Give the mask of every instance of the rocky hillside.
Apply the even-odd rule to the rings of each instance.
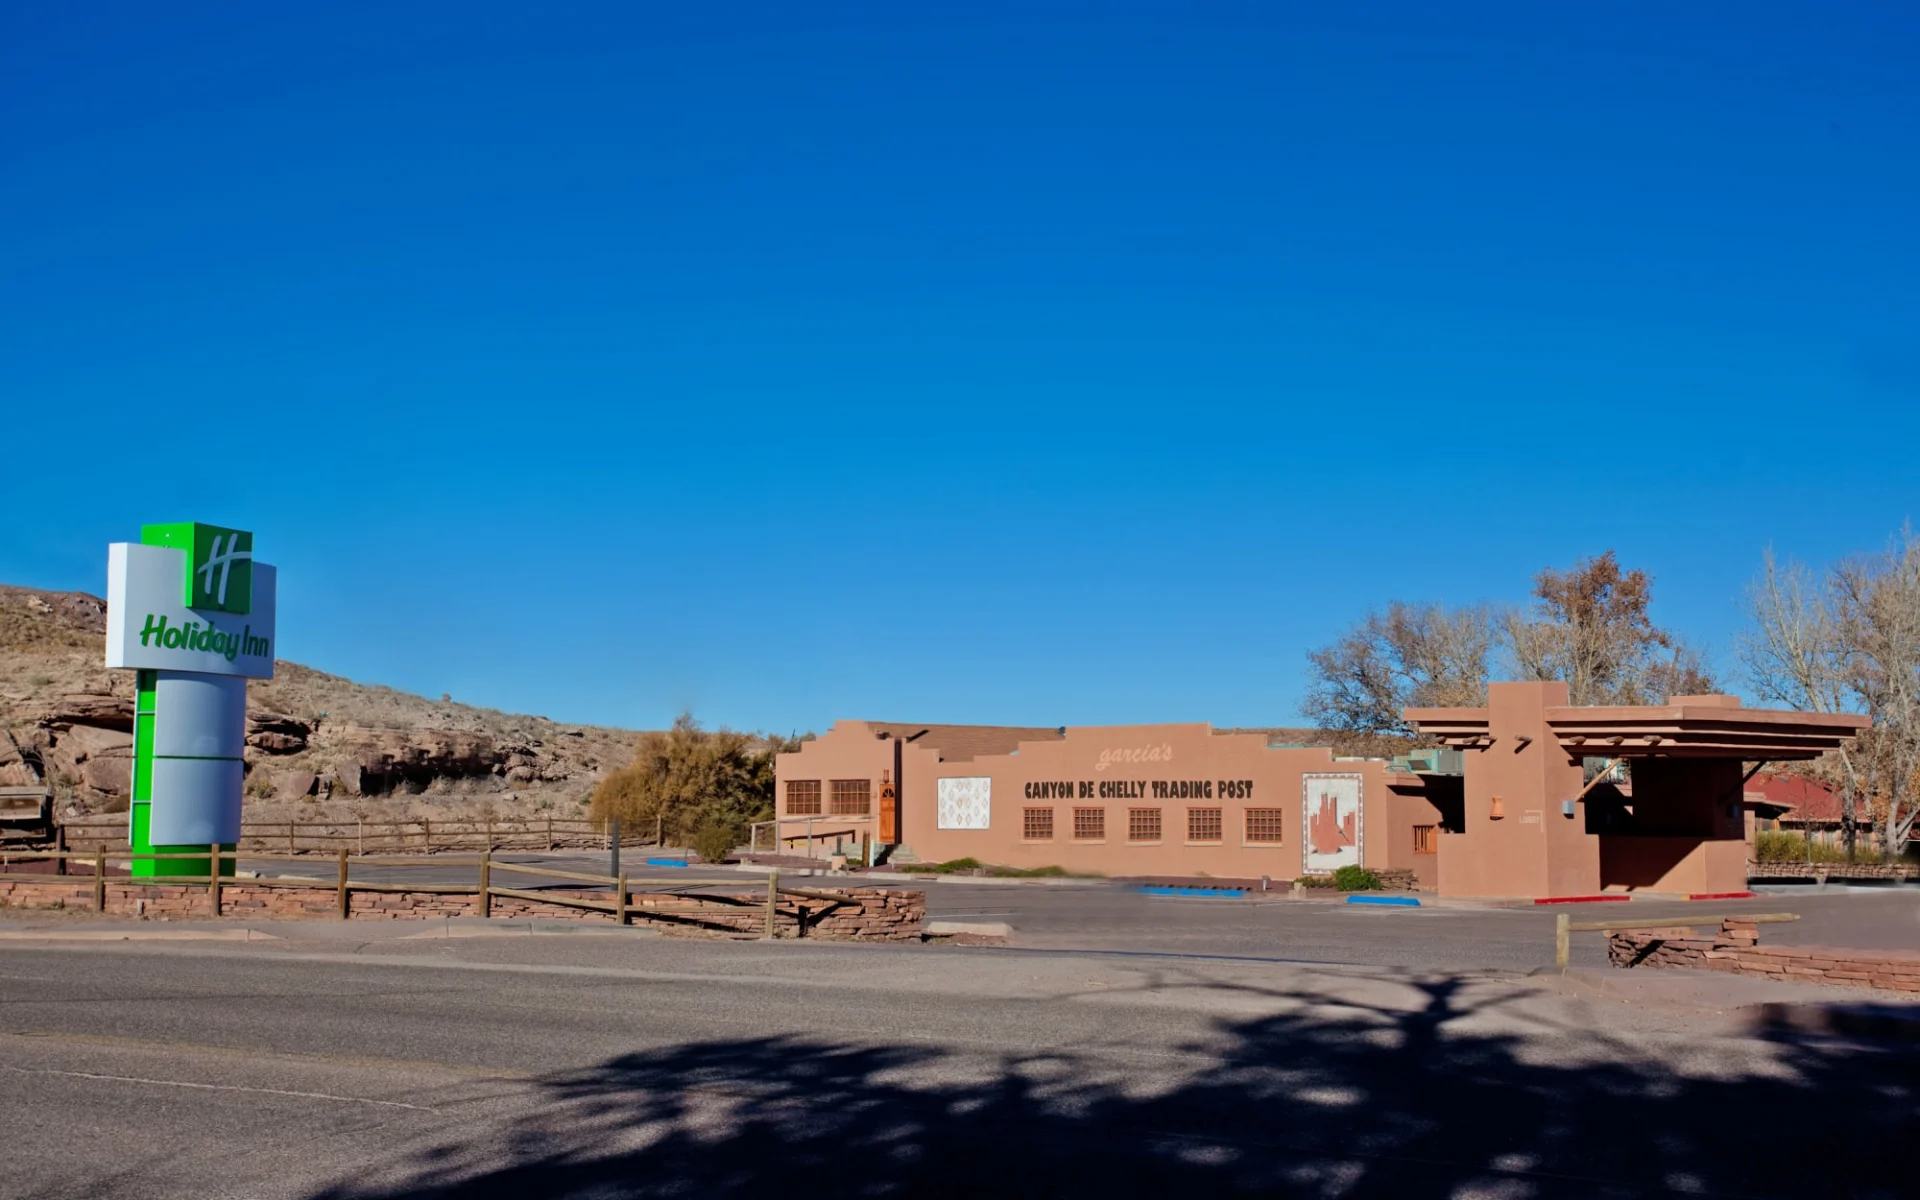
[[[270,818],[345,810],[364,817],[410,817],[447,807],[508,816],[536,812],[574,815],[601,774],[631,758],[634,733],[600,727],[575,726],[368,686],[282,660],[273,680],[249,684],[247,805],[250,814]],[[97,597],[0,585],[0,785],[49,780],[65,813],[123,811],[127,804],[132,762],[132,672],[104,670],[105,603]]]

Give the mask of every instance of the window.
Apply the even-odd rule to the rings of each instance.
[[[1135,842],[1156,842],[1162,839],[1162,819],[1161,810],[1157,808],[1129,808],[1128,827],[1128,840]]]
[[[1050,808],[1025,808],[1023,812],[1023,839],[1033,841],[1044,841],[1053,839],[1053,824],[1054,810]]]
[[[1283,810],[1275,808],[1250,808],[1245,811],[1245,841],[1249,843],[1279,843],[1283,841]]]
[[[867,779],[853,780],[831,780],[830,811],[832,815],[867,815],[871,810],[871,781]]]
[[[1198,842],[1221,842],[1223,828],[1222,809],[1216,808],[1188,808],[1187,840]]]
[[[821,784],[819,780],[790,780],[785,783],[787,805],[786,810],[789,815],[817,815],[821,813]]]
[[[1079,840],[1103,840],[1105,836],[1105,810],[1101,808],[1075,808],[1074,813],[1074,839]]]
[[[1432,825],[1418,825],[1413,827],[1414,854],[1436,854],[1436,827]]]

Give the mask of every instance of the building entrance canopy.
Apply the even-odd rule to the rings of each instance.
[[[1843,746],[1871,723],[1864,715],[1744,709],[1737,697],[1723,695],[1677,696],[1664,706],[1551,706],[1543,711],[1547,731],[1571,760],[1586,757],[1630,758],[1657,757],[1738,759],[1751,762],[1807,760]],[[1409,708],[1403,717],[1422,733],[1457,749],[1489,749],[1496,740],[1486,708]]]

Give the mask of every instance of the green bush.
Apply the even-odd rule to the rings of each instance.
[[[1844,864],[1850,862],[1843,846],[1815,841],[1810,847],[1802,834],[1777,830],[1762,830],[1755,833],[1752,852],[1754,861],[1761,863],[1783,863],[1808,862],[1819,865]],[[1885,856],[1877,849],[1866,844],[1863,836],[1851,861],[1860,864],[1876,865],[1885,861]]]
[[[1339,868],[1332,874],[1333,883],[1339,890],[1348,892],[1381,890],[1383,884],[1376,873],[1359,865],[1347,865]]]
[[[740,840],[736,828],[718,824],[708,824],[697,830],[693,838],[693,849],[704,862],[717,863],[731,857]]]
[[[984,864],[972,857],[965,857],[944,862],[929,864],[917,864],[912,867],[913,872],[944,874],[971,870],[981,868]]]
[[[1303,888],[1312,889],[1333,889],[1336,885],[1333,875],[1313,875],[1302,875],[1293,881]]]
[[[1003,878],[1101,878],[1097,873],[1071,872],[1058,865],[1024,868],[984,864],[971,856],[933,864],[917,864],[907,869],[913,872],[943,874],[982,870],[988,877]]]

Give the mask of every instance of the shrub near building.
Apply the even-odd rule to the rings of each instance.
[[[749,824],[773,816],[774,755],[795,749],[802,740],[749,734],[725,729],[706,731],[689,713],[683,713],[669,730],[641,734],[631,764],[610,773],[592,792],[590,814],[597,821],[617,819],[633,830],[647,830],[658,824],[666,842],[687,846],[700,836],[708,847],[727,842],[720,858],[745,839]]]

